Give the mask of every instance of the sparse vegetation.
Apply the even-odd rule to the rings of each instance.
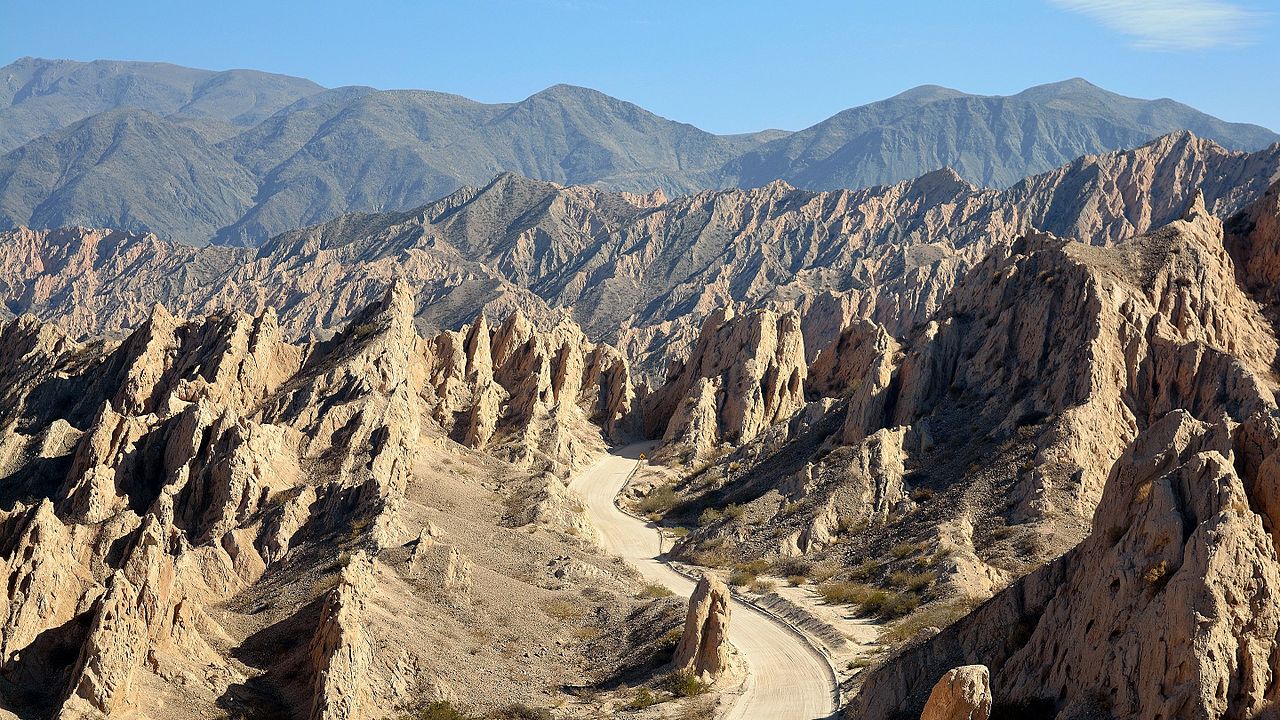
[[[827,604],[833,605],[844,604],[848,605],[860,604],[867,599],[874,589],[864,584],[852,582],[824,582],[818,586],[818,593]]]
[[[577,603],[561,598],[550,598],[542,602],[543,611],[549,616],[562,621],[577,621],[581,619],[586,611]]]
[[[655,599],[669,597],[675,594],[664,586],[657,584],[646,584],[640,593],[640,597],[644,598]]]
[[[732,520],[740,518],[745,513],[745,508],[737,504],[730,504],[721,509],[711,508],[706,509],[700,514],[698,522],[700,526],[708,526],[725,519]]]
[[[676,697],[692,697],[704,694],[710,689],[709,685],[690,672],[684,671],[677,671],[668,676],[666,686]]]
[[[663,655],[668,658],[674,655],[676,649],[682,636],[682,627],[675,627],[663,634],[657,641],[657,647],[659,654]]]
[[[892,574],[889,579],[889,583],[896,587],[916,592],[922,591],[934,582],[938,576],[932,572],[912,573],[903,571],[899,571]]]
[[[638,688],[631,702],[626,705],[626,709],[633,710],[641,710],[652,706],[661,701],[647,688]]]
[[[908,641],[926,627],[946,628],[981,604],[982,598],[963,596],[943,600],[920,608],[905,617],[881,636],[888,643],[895,644]]]
[[[1168,572],[1168,562],[1163,560],[1148,568],[1143,575],[1143,580],[1147,583],[1153,585],[1159,582]]]
[[[911,499],[916,502],[923,503],[931,500],[934,496],[934,491],[927,488],[917,488],[911,492]]]
[[[815,565],[808,574],[809,578],[816,583],[823,583],[838,574],[839,568],[833,563],[823,563],[825,564]]]
[[[850,571],[850,576],[852,580],[859,582],[866,582],[877,576],[881,573],[883,565],[873,560],[865,560]]]
[[[775,585],[772,581],[761,579],[756,579],[750,584],[750,588],[753,593],[760,594],[766,594],[773,591],[775,589]]]
[[[770,562],[761,559],[736,564],[731,572],[729,581],[731,585],[740,586],[749,586],[756,582],[759,575],[768,571],[770,567]]]
[[[814,566],[812,562],[803,558],[780,557],[774,561],[772,568],[774,573],[785,576],[797,576],[808,577],[813,570]]]
[[[511,704],[502,707],[490,713],[487,717],[491,720],[552,720],[553,716],[549,709],[532,707],[522,704]]]
[[[862,615],[876,616],[886,619],[894,619],[908,614],[919,605],[920,600],[917,594],[909,591],[893,592],[854,582],[828,582],[819,586],[818,592],[828,604],[856,605]]]
[[[715,716],[715,700],[708,698],[699,700],[688,705],[683,709],[677,717],[677,720],[706,720]]]
[[[637,504],[637,508],[643,515],[665,515],[677,503],[678,499],[673,486],[668,484],[655,487]]]
[[[891,549],[890,553],[894,558],[899,560],[908,558],[921,553],[928,545],[906,542],[895,544]]]
[[[806,576],[802,575],[791,575],[787,577],[787,583],[793,587],[798,587],[805,584],[808,580]]]
[[[1152,487],[1151,481],[1145,481],[1136,488],[1135,495],[1135,502],[1146,502],[1150,495]]]

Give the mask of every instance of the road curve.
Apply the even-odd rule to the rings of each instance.
[[[733,602],[728,636],[748,665],[748,677],[742,693],[731,704],[726,720],[813,720],[829,718],[835,713],[830,667],[812,647],[776,621],[744,603]],[[658,560],[658,536],[653,525],[621,512],[613,502],[639,461],[638,456],[648,445],[632,445],[616,449],[572,478],[570,486],[583,499],[587,514],[598,531],[605,549],[634,566],[647,581],[665,586],[682,597],[690,597],[695,584]]]

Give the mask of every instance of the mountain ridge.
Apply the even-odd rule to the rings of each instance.
[[[481,103],[459,95],[412,89],[382,90],[359,86],[326,89],[309,81],[253,71],[207,71],[156,63],[48,61],[27,57],[0,69],[0,165],[10,168],[0,179],[0,227],[55,227],[89,223],[137,232],[153,232],[190,244],[256,245],[277,234],[355,211],[403,210],[430,202],[465,186],[482,185],[503,170],[563,184],[592,184],[614,191],[686,194],[707,188],[759,186],[780,179],[802,189],[826,190],[891,184],[948,165],[971,183],[1002,187],[1085,154],[1135,147],[1170,131],[1188,129],[1232,149],[1257,150],[1280,138],[1265,128],[1223,122],[1173,101],[1124,98],[1077,79],[1035,87],[1011,96],[977,96],[938,86],[919,86],[888,99],[848,109],[804,130],[717,135],[588,88],[559,83],[511,103]],[[196,132],[208,146],[209,161],[189,168],[203,185],[226,185],[235,197],[249,196],[249,208],[204,213],[177,202],[155,208],[154,190],[126,168],[96,168],[75,153],[92,138],[78,136],[90,117],[129,108],[152,113],[156,123]],[[19,161],[34,145],[48,155],[45,165],[69,167],[53,184]],[[139,158],[162,157],[171,150],[151,136],[126,137],[130,153]],[[31,196],[30,187],[45,187],[53,202]],[[110,180],[97,189],[82,176],[96,174]],[[64,138],[62,149],[49,150],[49,136]]]

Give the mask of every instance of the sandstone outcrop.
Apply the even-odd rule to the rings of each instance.
[[[1132,396],[1155,418],[1143,427],[1108,472],[1087,539],[1060,558],[1022,578],[952,626],[902,653],[866,678],[861,695],[848,712],[851,718],[887,718],[890,708],[919,707],[922,683],[955,665],[979,662],[992,668],[991,689],[995,704],[1040,708],[1042,714],[1072,717],[1102,714],[1113,718],[1254,718],[1277,702],[1273,657],[1280,642],[1280,606],[1274,591],[1280,576],[1276,539],[1275,469],[1280,448],[1280,416],[1267,372],[1274,359],[1275,330],[1259,323],[1222,283],[1224,272],[1248,289],[1262,290],[1268,263],[1252,261],[1280,236],[1268,229],[1277,211],[1265,201],[1249,210],[1256,216],[1248,246],[1236,245],[1239,266],[1221,263],[1212,244],[1183,244],[1174,265],[1191,260],[1199,268],[1194,283],[1179,283],[1167,260],[1151,264],[1151,243],[1215,227],[1195,201],[1183,221],[1135,245],[1147,260],[1164,315],[1152,326],[1150,372],[1192,361],[1207,371],[1179,370],[1140,382]]]
[[[728,587],[721,581],[705,574],[699,581],[690,600],[684,628],[673,658],[673,664],[677,670],[689,672],[707,681],[715,680],[728,668],[730,655],[727,637],[727,628],[730,621],[730,596]]]
[[[374,716],[367,685],[373,650],[363,627],[365,607],[374,584],[372,559],[361,552],[343,569],[339,583],[326,597],[321,612],[320,624],[312,639],[309,650],[313,675],[312,703],[308,718],[312,720],[357,720]]]
[[[1181,408],[1207,423],[1225,416],[1238,423],[1276,405],[1269,372],[1280,345],[1259,305],[1237,284],[1237,270],[1225,247],[1223,226],[1195,195],[1177,220],[1151,233],[1106,248],[1041,234],[1029,235],[981,260],[948,294],[937,315],[900,346],[886,331],[867,321],[855,322],[815,360],[808,373],[810,409],[735,453],[733,463],[752,465],[718,494],[718,503],[752,503],[758,508],[691,533],[676,552],[732,538],[745,558],[804,554],[857,566],[865,558],[883,557],[905,537],[932,553],[946,544],[957,560],[940,566],[948,587],[987,593],[1016,571],[1014,562],[1036,564],[1057,556],[1085,537],[1110,469],[1132,439],[1172,410]],[[815,409],[822,419],[800,420]]]
[[[607,438],[619,438],[629,421],[634,394],[628,363],[615,348],[591,342],[573,322],[561,318],[549,331],[542,330],[518,311],[491,330],[483,315],[458,332],[443,332],[434,339],[429,352],[426,383],[434,396],[434,417],[458,440],[471,448],[486,449],[521,464],[544,464],[563,474],[600,449],[601,429]]]
[[[985,666],[971,665],[952,669],[940,678],[930,694],[920,718],[924,720],[987,720],[990,716],[992,703],[989,685],[989,671]]]
[[[424,340],[414,328],[415,293],[406,283],[395,283],[330,339],[287,343],[275,315],[229,312],[187,322],[156,305],[138,328],[121,342],[78,342],[28,315],[0,327],[0,398],[0,465],[6,477],[0,521],[0,579],[10,590],[0,598],[0,706],[38,717],[209,716],[222,702],[251,708],[279,692],[307,693],[312,717],[358,717],[418,691],[411,681],[428,658],[420,653],[374,658],[370,594],[392,595],[463,612],[475,583],[475,564],[456,547],[425,534],[407,559],[409,584],[375,590],[375,555],[400,553],[424,522],[420,502],[409,497],[424,454],[443,453],[459,416],[474,415],[479,388],[503,388],[489,448],[543,469],[549,493],[540,504],[542,516],[565,515],[553,528],[589,537],[559,478],[622,427],[632,395],[627,363],[613,348],[588,342],[569,320],[543,329],[518,314],[491,333],[482,322],[449,355],[450,332]],[[308,602],[321,612],[310,646],[260,655],[231,647],[259,642],[246,628],[270,635],[258,613],[286,613],[272,623],[303,623]],[[319,598],[307,578],[332,572],[322,564],[334,556],[351,557],[336,588]]]
[[[709,316],[687,361],[673,364],[666,382],[645,398],[644,417],[649,434],[662,437],[667,442],[691,448],[696,456],[723,442],[734,444],[747,443],[769,426],[785,420],[803,406],[806,365],[799,319],[794,313],[781,315],[761,309],[740,317],[728,310]]]

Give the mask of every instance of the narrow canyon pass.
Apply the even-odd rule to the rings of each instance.
[[[1280,136],[1259,125],[1227,122],[1171,100],[1130,99],[1075,77],[1006,95],[975,95],[930,85],[846,110],[801,130],[714,134],[589,89],[557,83],[518,102],[490,103],[438,92],[338,86],[251,70],[210,71],[160,63],[20,58],[0,69],[0,719],[209,720],[1256,720],[1280,713]],[[1039,11],[1092,17],[1114,4],[1054,0]],[[1185,11],[1117,1],[1134,17]],[[547,5],[538,18],[600,11]],[[1190,0],[1202,14],[1237,5]]]

